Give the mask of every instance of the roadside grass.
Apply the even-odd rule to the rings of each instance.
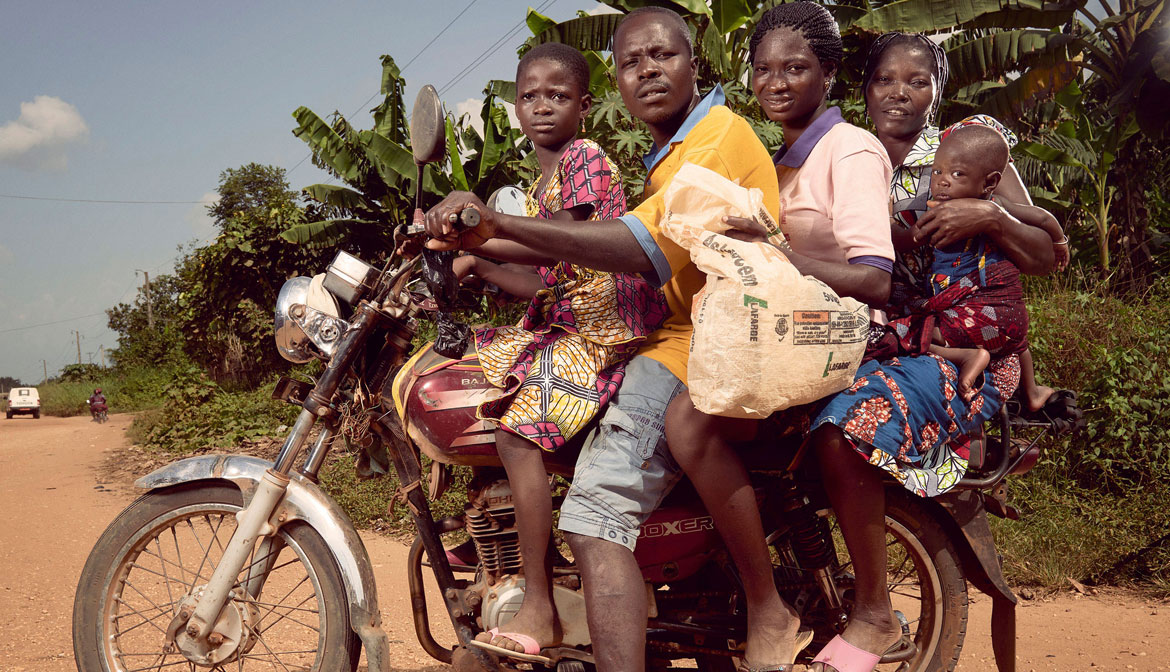
[[[102,389],[111,413],[133,412],[161,406],[163,402],[161,391],[170,379],[171,373],[168,369],[140,367],[124,371],[109,370],[101,376],[91,380],[77,381],[54,380],[37,386],[42,402],[42,413],[49,415],[66,417],[88,414],[88,399],[96,388]]]

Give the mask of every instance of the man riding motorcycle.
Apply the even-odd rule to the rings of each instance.
[[[101,388],[95,388],[94,392],[88,400],[89,407],[91,412],[91,417],[96,420],[101,412],[107,411],[107,402],[102,392]]]

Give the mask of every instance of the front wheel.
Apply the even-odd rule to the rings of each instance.
[[[82,572],[75,599],[73,618],[73,639],[78,672],[126,672],[149,669],[206,669],[207,664],[193,664],[195,656],[207,654],[185,650],[184,640],[174,636],[179,613],[191,608],[213,571],[236,526],[235,514],[243,507],[240,490],[220,482],[200,482],[147,493],[120,514],[97,541]],[[350,626],[346,594],[340,573],[324,540],[309,525],[298,522],[283,526],[277,534],[276,558],[249,558],[215,629],[221,636],[210,670],[296,670],[313,671],[356,670],[361,644]],[[250,596],[243,588],[250,566],[271,568],[259,594]]]
[[[943,528],[928,512],[920,499],[902,488],[890,487],[886,493],[887,584],[893,608],[905,618],[903,629],[908,631],[918,650],[915,656],[907,661],[879,665],[876,670],[904,672],[952,671],[956,667],[964,640],[968,617],[966,584],[958,560],[958,554]],[[838,589],[844,598],[846,611],[850,609],[853,601],[853,564],[834,520],[832,527],[838,562],[834,575]],[[815,652],[819,646],[815,643],[809,650]]]

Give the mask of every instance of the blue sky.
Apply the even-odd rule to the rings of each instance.
[[[306,146],[291,135],[293,110],[304,104],[323,116],[337,109],[363,128],[370,125],[366,102],[378,90],[381,54],[390,53],[403,66],[455,18],[454,24],[406,70],[408,101],[425,82],[442,87],[523,21],[530,4],[558,21],[598,7],[593,0],[457,0],[358,2],[75,2],[6,0],[0,25],[0,63],[5,63],[0,105],[0,374],[35,384],[41,380],[44,359],[50,376],[78,357],[74,331],[81,333],[81,360],[99,362],[99,347],[114,348],[117,336],[106,328],[105,309],[132,298],[143,280],[140,269],[154,276],[171,271],[179,246],[214,235],[200,202],[212,196],[222,170],[257,161],[290,169],[289,182],[296,189],[328,178],[306,161]],[[487,79],[513,78],[517,48],[530,33],[525,26],[442,96],[449,111],[476,108]],[[36,200],[27,198],[179,202],[164,204],[121,204]]]

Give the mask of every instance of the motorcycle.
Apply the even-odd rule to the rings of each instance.
[[[510,487],[495,450],[493,428],[475,417],[476,406],[498,392],[484,377],[473,354],[449,359],[428,346],[411,357],[411,342],[421,321],[441,318],[432,302],[411,289],[419,272],[416,261],[399,259],[379,269],[341,251],[322,276],[288,280],[277,302],[277,345],[293,361],[323,360],[327,366],[313,384],[283,378],[273,395],[302,408],[274,463],[248,456],[212,455],[182,459],[136,481],[146,492],[109,526],[90,553],[79,582],[73,613],[74,649],[79,672],[107,672],[165,668],[355,670],[363,647],[370,670],[389,671],[390,641],[382,627],[372,563],[360,538],[343,510],[319,487],[319,473],[338,435],[361,449],[358,464],[362,472],[394,471],[416,534],[403,570],[408,574],[416,634],[426,653],[461,670],[514,670],[516,662],[468,644],[476,634],[507,623],[524,598],[524,581]],[[973,467],[952,493],[933,499],[917,498],[892,481],[887,491],[888,578],[893,604],[913,646],[883,660],[882,668],[920,672],[955,669],[967,628],[967,581],[993,596],[995,653],[1001,670],[1014,670],[1014,598],[1002,575],[985,514],[1015,515],[1006,502],[1005,478],[1032,468],[1038,456],[1037,440],[1053,427],[1002,413],[973,452]],[[689,659],[706,672],[733,670],[746,639],[744,602],[736,571],[696,493],[681,484],[642,527],[635,555],[645,579],[650,608],[646,656],[651,670]],[[777,587],[816,635],[803,660],[845,626],[853,601],[851,564],[802,436],[793,434],[744,453],[771,546]],[[529,666],[574,672],[594,667],[579,570],[571,559],[558,554],[554,567],[554,598],[564,634],[562,645],[545,649]],[[415,105],[411,133],[418,168],[442,153],[442,112],[433,88],[426,87]],[[423,584],[424,569],[433,575],[458,643],[441,646],[433,636]],[[430,504],[447,496],[456,467],[471,467],[463,515],[435,519]],[[544,455],[549,473],[570,480],[575,456],[570,449]],[[469,538],[475,553],[447,553],[442,536],[459,531]],[[1028,441],[1012,434],[1022,429],[1036,436]]]
[[[94,402],[89,404],[89,409],[91,413],[91,418],[100,424],[104,423],[108,421],[108,408],[106,403],[102,402]]]

